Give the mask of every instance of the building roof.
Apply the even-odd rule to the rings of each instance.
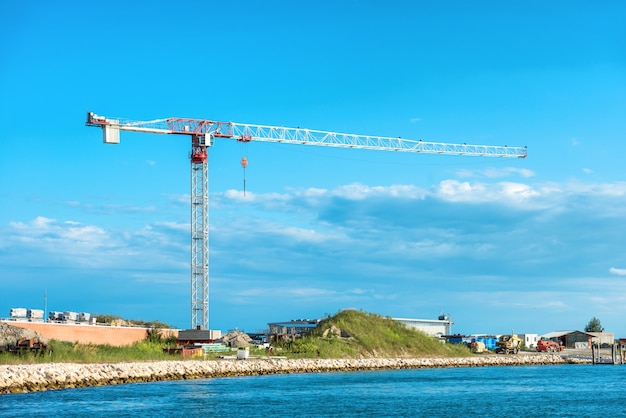
[[[454,322],[450,319],[423,319],[403,318],[391,318],[392,320],[402,322],[420,323],[425,324],[437,324],[437,325],[450,323],[451,324]]]
[[[561,337],[567,335],[574,333],[578,333],[585,334],[591,336],[593,336],[593,334],[587,332],[575,330],[571,330],[567,331],[556,331],[541,335],[541,338],[546,338],[548,339]]]

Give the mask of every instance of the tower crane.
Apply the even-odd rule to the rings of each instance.
[[[92,112],[87,112],[86,126],[99,127],[103,129],[103,142],[107,144],[118,144],[120,140],[120,131],[129,131],[160,134],[185,135],[191,138],[191,150],[190,154],[191,168],[191,329],[209,330],[209,270],[208,247],[208,148],[214,145],[215,139],[228,139],[244,142],[256,141],[372,150],[487,157],[516,158],[527,158],[527,147],[456,144],[404,139],[399,137],[389,137],[349,134],[299,128],[293,128],[186,118],[169,118],[144,121],[138,121],[100,116]]]

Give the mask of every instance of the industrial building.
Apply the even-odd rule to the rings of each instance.
[[[590,347],[592,343],[593,334],[586,332],[574,330],[575,331],[558,331],[545,334],[541,336],[541,339],[555,341],[559,343],[562,347],[567,348],[585,349]]]
[[[270,334],[290,334],[294,335],[299,334],[306,334],[317,327],[318,323],[322,320],[318,319],[295,319],[293,320],[278,322],[268,323],[269,331]]]
[[[439,337],[445,335],[451,335],[453,322],[449,315],[443,314],[438,317],[438,320],[421,319],[399,318],[391,318],[396,321],[402,323],[411,328],[419,330],[429,335]]]

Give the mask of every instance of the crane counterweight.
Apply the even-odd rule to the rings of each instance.
[[[213,146],[215,138],[230,139],[246,143],[251,141],[296,144],[385,151],[410,152],[429,154],[511,158],[527,158],[527,147],[517,147],[444,143],[405,139],[398,137],[390,137],[348,134],[298,128],[291,128],[186,118],[169,118],[146,121],[135,121],[119,118],[108,118],[88,111],[86,125],[103,129],[103,142],[109,144],[118,144],[120,141],[119,130],[149,133],[184,135],[191,137],[191,150],[190,154],[191,170],[191,329],[209,330],[208,203],[208,147]],[[245,193],[245,172],[248,162],[244,155],[241,162],[244,172],[244,195]]]

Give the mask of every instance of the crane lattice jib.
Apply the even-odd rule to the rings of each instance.
[[[398,137],[371,136],[330,132],[306,129],[231,123],[232,129],[232,137],[238,140],[249,140],[335,147],[392,151],[425,153],[430,154],[452,154],[470,156],[484,156],[522,158],[527,157],[527,151],[525,147],[516,147],[443,143],[411,140]]]
[[[262,125],[183,118],[172,118],[143,121],[117,120],[100,117],[96,116],[88,121],[87,125],[113,125],[117,128],[123,130],[169,134],[209,134],[216,138],[228,138],[243,142],[254,141],[284,143],[333,147],[433,154],[513,158],[527,158],[527,148],[516,146],[503,146],[447,143],[406,139],[398,137],[389,137],[349,134],[299,128],[292,128]]]

